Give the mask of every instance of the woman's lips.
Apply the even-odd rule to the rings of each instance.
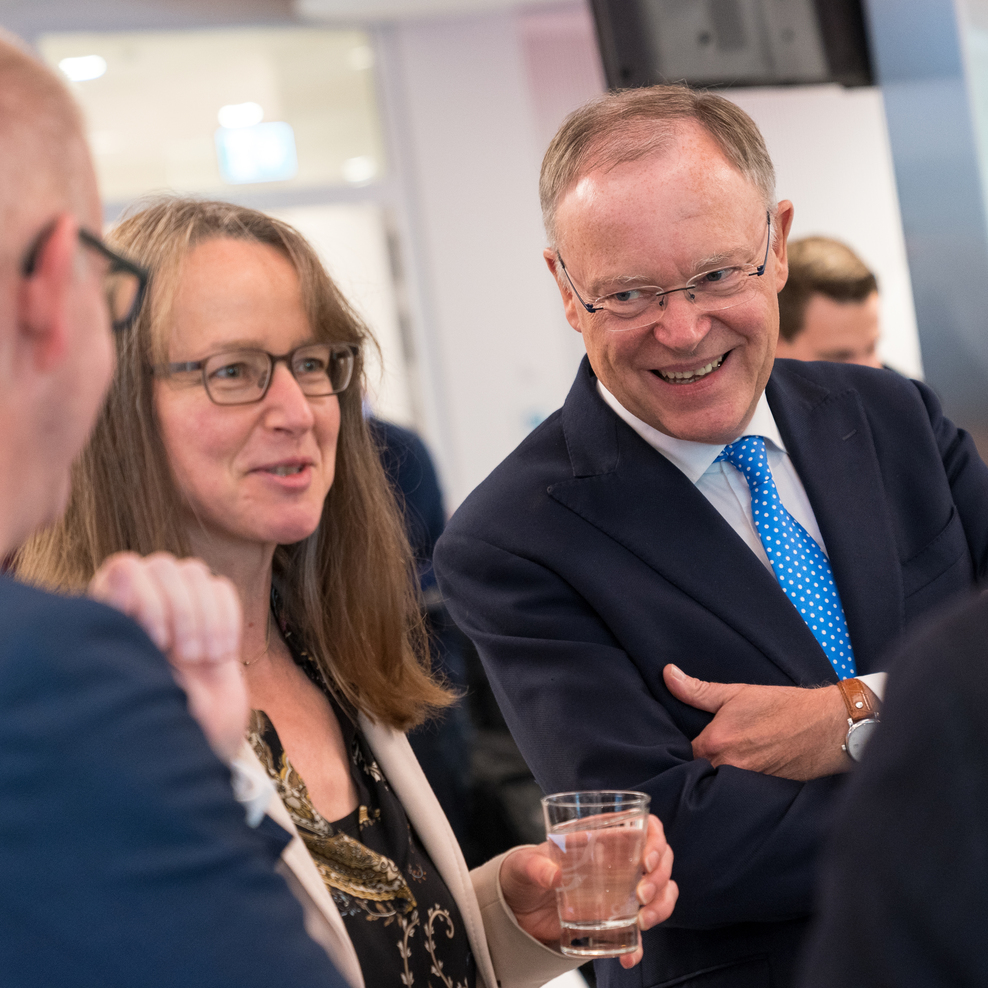
[[[281,488],[301,488],[307,486],[311,481],[313,465],[310,461],[284,461],[252,469],[251,473],[261,476],[274,482]]]

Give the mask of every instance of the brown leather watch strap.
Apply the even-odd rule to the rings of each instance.
[[[851,678],[837,682],[846,707],[849,718],[853,723],[875,716],[876,712],[871,699],[872,695],[865,685],[856,678]]]

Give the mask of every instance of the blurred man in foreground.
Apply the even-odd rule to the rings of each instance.
[[[94,594],[136,614],[172,658],[189,700],[148,635],[118,611],[86,599],[65,600],[0,577],[0,951],[0,982],[7,988],[26,986],[106,988],[303,984],[339,988],[342,984],[324,952],[304,933],[301,909],[273,867],[288,838],[276,825],[247,828],[224,764],[240,743],[247,710],[239,669],[239,607],[230,585],[212,578],[203,565],[159,558],[118,557],[95,581]],[[111,326],[123,333],[140,303],[142,273],[100,243],[101,207],[77,109],[58,80],[8,39],[0,37],[0,554],[7,556],[33,531],[60,516],[68,494],[70,465],[88,436],[114,369]]]
[[[789,274],[785,285],[779,293],[779,339],[775,356],[807,361],[820,360],[864,365],[879,368],[883,366],[876,350],[880,334],[878,286],[875,276],[849,247],[837,240],[816,236],[790,242],[788,246]]]

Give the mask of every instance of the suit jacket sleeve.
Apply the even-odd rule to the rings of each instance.
[[[470,872],[470,877],[482,915],[484,931],[498,983],[501,988],[539,988],[548,981],[578,966],[580,961],[566,956],[534,939],[522,929],[504,899],[498,877],[501,864],[508,851]]]
[[[970,434],[959,428],[943,414],[939,400],[931,389],[920,382],[914,382],[930,417],[930,424],[960,521],[966,536],[975,578],[983,581],[988,575],[988,468],[981,458]]]
[[[248,828],[231,792],[229,772],[209,749],[162,657],[137,625],[108,608],[83,600],[63,600],[5,581],[0,591],[0,813],[0,967],[5,985],[84,986],[228,986],[232,988],[289,984],[344,986],[325,954],[303,931],[302,911],[273,867],[286,839],[277,827]]]
[[[461,535],[454,524],[441,541],[440,577],[455,620],[476,643],[506,721],[544,792],[600,788],[624,788],[648,792],[673,849],[680,897],[668,926],[703,929],[741,921],[778,921],[806,915],[811,907],[811,888],[819,844],[830,821],[832,801],[841,780],[831,777],[804,784],[693,759],[690,739],[701,727],[673,716],[659,698],[663,643],[655,642],[654,673],[649,673],[615,639],[594,609],[566,582],[544,566],[500,547]]]

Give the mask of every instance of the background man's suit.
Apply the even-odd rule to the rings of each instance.
[[[988,939],[984,934],[988,912],[988,596],[982,596],[923,632],[893,664],[883,710],[883,726],[846,791],[846,803],[834,828],[821,869],[820,917],[807,962],[803,988],[967,988],[988,984]]]
[[[251,831],[230,789],[229,772],[211,752],[163,658],[136,624],[112,609],[85,599],[62,599],[0,577],[0,983],[7,988],[177,988],[263,988],[283,984],[345,988],[324,951],[303,933],[302,910],[273,868],[289,836],[270,820]]]
[[[390,484],[402,509],[405,529],[415,562],[423,607],[423,615],[429,635],[432,669],[456,688],[466,689],[468,677],[461,635],[450,619],[437,586],[432,561],[434,547],[445,526],[446,514],[437,472],[427,448],[417,434],[394,423],[371,417],[368,424]],[[408,732],[408,740],[462,847],[468,847],[471,837],[468,819],[471,749],[471,725],[465,701],[461,700],[439,717]]]
[[[834,683],[835,672],[814,638],[766,568],[687,478],[604,405],[586,359],[565,404],[512,453],[457,511],[436,551],[436,568],[454,618],[478,646],[511,731],[545,791],[603,787],[635,788],[649,792],[675,854],[680,898],[672,919],[647,935],[642,972],[625,972],[612,962],[599,972],[607,984],[767,985],[789,981],[811,903],[818,847],[843,779],[830,776],[804,784],[693,760],[690,743],[711,716],[675,701],[663,685],[662,668],[670,661],[703,680],[794,686]],[[988,473],[970,439],[943,417],[930,390],[882,370],[778,361],[765,393],[818,520],[842,599],[859,673],[879,671],[883,652],[911,622],[970,586],[988,567]]]

